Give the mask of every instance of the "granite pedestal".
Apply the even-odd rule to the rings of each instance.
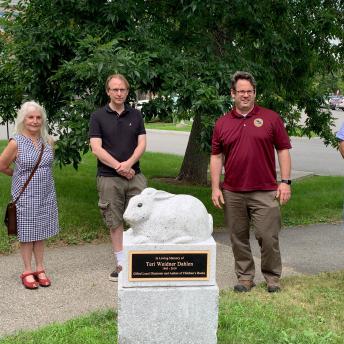
[[[218,287],[216,283],[216,243],[212,237],[203,242],[186,244],[170,244],[154,243],[134,244],[124,232],[124,262],[123,271],[119,274],[118,291],[118,344],[212,344],[217,343],[218,303]]]

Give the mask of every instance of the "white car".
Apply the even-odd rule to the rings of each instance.
[[[142,108],[144,104],[148,103],[150,101],[147,99],[143,100],[139,100],[136,104],[135,108],[141,111]]]
[[[331,110],[336,110],[334,109],[338,108],[338,103],[339,103],[341,99],[340,96],[330,96],[329,99],[328,103]]]
[[[341,97],[337,104],[336,103],[336,107],[344,111],[344,97]]]

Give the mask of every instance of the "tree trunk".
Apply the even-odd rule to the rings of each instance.
[[[195,115],[188,143],[184,157],[183,161],[177,180],[183,180],[197,184],[202,185],[207,185],[207,172],[209,160],[209,155],[201,149],[201,131],[202,125],[201,120],[201,116],[199,115]]]

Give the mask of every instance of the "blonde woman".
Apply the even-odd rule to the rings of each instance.
[[[0,157],[0,171],[12,177],[12,185],[11,189],[12,199],[16,199],[38,160],[42,149],[43,153],[38,167],[26,188],[17,201],[17,224],[21,255],[23,260],[24,270],[20,277],[23,285],[28,289],[36,289],[40,286],[47,287],[52,283],[45,273],[44,260],[44,240],[57,234],[59,230],[58,219],[58,213],[55,189],[52,173],[53,155],[52,138],[48,136],[47,125],[47,117],[44,108],[34,101],[24,102],[18,112],[15,127],[15,132]],[[32,268],[32,259],[34,255],[35,269]],[[14,169],[10,166],[14,162]]]

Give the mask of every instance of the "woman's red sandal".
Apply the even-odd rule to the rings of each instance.
[[[37,281],[30,282],[26,280],[26,277],[30,276],[34,276],[34,273],[32,272],[28,272],[21,274],[20,277],[25,288],[30,289],[36,289],[38,288],[38,284]]]
[[[45,271],[43,270],[39,271],[37,271],[33,273],[38,283],[41,287],[49,287],[51,284],[51,282],[49,278],[48,277],[44,278],[39,278],[39,274],[44,273],[45,275]]]

